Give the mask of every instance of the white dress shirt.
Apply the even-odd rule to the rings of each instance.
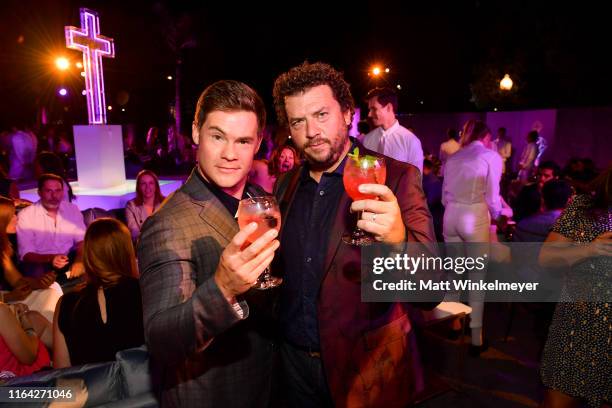
[[[467,204],[486,203],[492,218],[496,220],[502,209],[499,192],[502,169],[502,159],[498,153],[485,147],[481,141],[475,141],[460,150],[449,158],[446,163],[444,172],[443,193],[442,201],[445,206],[452,203]]]
[[[62,200],[55,221],[39,201],[34,204],[21,210],[18,215],[17,227],[18,251],[21,260],[27,253],[46,254],[68,254],[76,243],[83,241],[86,229],[82,214],[77,206]]]
[[[381,126],[377,128],[367,134],[364,139],[363,144],[366,148],[403,162],[412,164],[418,168],[422,174],[424,157],[421,143],[417,136],[404,127],[396,120],[394,124],[385,131]]]

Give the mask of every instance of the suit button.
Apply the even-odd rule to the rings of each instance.
[[[307,257],[306,260],[307,263],[310,263],[311,261],[311,257]]]
[[[325,191],[323,190],[322,189],[319,193],[320,196],[324,196],[325,195]]]

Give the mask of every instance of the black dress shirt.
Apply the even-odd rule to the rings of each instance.
[[[297,346],[316,351],[320,349],[317,309],[317,300],[324,273],[324,265],[330,233],[336,214],[338,204],[344,191],[343,182],[343,173],[346,157],[334,172],[324,173],[318,183],[309,175],[308,163],[303,166],[292,204],[286,219],[282,237],[281,254],[281,266],[284,271],[284,281],[281,287],[280,320],[285,340]]]
[[[240,200],[222,190],[221,188],[206,180],[201,173],[199,169],[197,169],[196,173],[198,177],[215,196],[223,205],[228,211],[233,218],[235,218],[238,210]],[[242,199],[248,198],[247,194],[248,186],[248,182],[245,186],[242,197]]]

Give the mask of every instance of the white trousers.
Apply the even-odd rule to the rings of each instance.
[[[490,235],[490,216],[487,203],[468,204],[452,203],[448,203],[445,209],[443,221],[443,234],[445,243],[489,243]],[[480,291],[470,291],[468,294],[468,301],[472,309],[470,321],[470,328],[475,329],[481,329],[483,323],[484,303],[485,293]],[[461,254],[456,255],[475,257],[482,256],[483,252],[483,248],[480,246],[477,247],[464,247]],[[471,271],[468,276],[473,281],[477,281],[486,277],[486,269],[479,271]],[[450,292],[445,299],[447,301],[458,301],[460,294]]]

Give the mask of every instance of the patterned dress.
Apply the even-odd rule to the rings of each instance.
[[[587,401],[590,407],[600,407],[602,401],[612,402],[612,303],[610,302],[612,287],[612,257],[595,257],[575,265],[566,277],[565,285],[551,325],[543,356],[541,375],[543,383],[547,387]],[[599,235],[607,231],[612,231],[612,224],[609,211],[596,216],[592,210],[593,202],[590,196],[579,194],[561,215],[551,230],[577,242],[591,242]],[[570,301],[572,297],[580,299],[598,299],[602,302]]]

